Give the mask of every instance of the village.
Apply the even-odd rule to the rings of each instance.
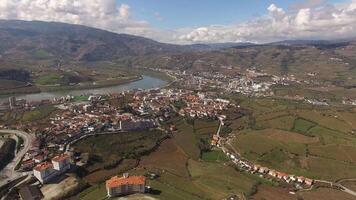
[[[48,119],[44,119],[40,125],[36,124],[17,124],[7,127],[2,125],[2,129],[10,129],[25,130],[35,135],[29,148],[19,164],[19,170],[27,174],[32,174],[42,185],[48,183],[64,174],[74,166],[81,166],[86,164],[82,157],[76,157],[71,145],[85,138],[97,135],[110,134],[118,134],[131,131],[135,131],[157,129],[167,133],[174,131],[175,127],[172,125],[162,125],[162,123],[178,115],[179,116],[193,118],[206,118],[215,119],[222,118],[221,111],[226,110],[229,106],[235,106],[227,100],[218,98],[216,94],[212,93],[207,94],[203,93],[196,94],[192,91],[180,89],[152,89],[150,90],[140,90],[123,92],[119,94],[81,96],[79,102],[72,96],[68,96],[56,99],[45,100],[40,102],[27,102],[10,96],[8,104],[14,112],[19,109],[30,110],[34,110],[43,105],[50,105],[55,107],[55,109]],[[108,184],[112,186],[116,184]]]

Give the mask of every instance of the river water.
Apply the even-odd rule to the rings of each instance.
[[[77,96],[81,95],[92,94],[103,94],[101,95],[112,93],[118,93],[124,91],[136,89],[149,89],[162,87],[166,85],[168,82],[155,77],[143,75],[141,80],[119,85],[93,89],[71,90],[60,91],[50,92],[44,92],[31,94],[15,95],[11,95],[16,97],[18,99],[25,99],[28,101],[39,101],[69,95]],[[8,98],[10,95],[7,96],[0,96],[0,102],[8,101]]]

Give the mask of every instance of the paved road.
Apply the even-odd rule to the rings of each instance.
[[[0,130],[0,133],[3,133],[11,135],[15,135],[19,137],[23,138],[24,144],[23,142],[24,147],[18,152],[16,154],[14,159],[1,171],[0,172],[0,187],[9,182],[10,181],[14,180],[22,176],[28,175],[28,173],[23,173],[15,171],[16,166],[20,163],[22,158],[25,154],[31,147],[31,144],[34,138],[34,136],[25,132],[21,131],[13,130]]]

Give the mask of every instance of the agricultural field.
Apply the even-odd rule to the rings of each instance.
[[[243,196],[249,196],[253,194],[254,189],[258,183],[263,181],[258,176],[246,174],[235,169],[230,163],[228,159],[220,150],[216,149],[207,150],[207,143],[216,131],[218,126],[217,122],[206,120],[187,120],[180,118],[172,120],[178,129],[171,137],[163,141],[156,150],[150,153],[140,157],[138,166],[127,171],[131,174],[135,174],[142,175],[152,171],[160,176],[156,179],[152,179],[147,178],[147,185],[151,186],[153,190],[150,196],[157,199],[167,200],[174,199],[181,200],[190,199],[194,200],[203,199],[221,199],[226,198],[232,195]],[[104,197],[105,191],[102,182],[93,182],[91,174],[83,178],[92,185],[76,197],[80,199],[90,199]],[[106,156],[115,155],[119,157],[123,155],[117,153],[117,149],[100,148],[102,139],[93,138],[92,141],[86,141],[84,146],[86,146],[92,150]],[[112,176],[123,172],[116,168],[94,173],[96,177],[102,177],[112,172]],[[110,146],[117,148],[126,148],[117,144],[113,140],[121,141],[125,138],[110,138]],[[121,162],[117,167],[122,166]],[[83,144],[77,144],[83,147]],[[91,145],[86,144],[91,143]]]
[[[340,191],[327,188],[321,188],[315,189],[308,191],[301,191],[294,194],[289,191],[288,189],[282,188],[273,187],[266,185],[262,185],[258,186],[256,194],[249,199],[254,200],[297,200],[301,199],[308,200],[334,200],[338,199],[349,200],[353,200],[356,198],[346,193]]]
[[[222,162],[226,161],[225,162],[229,160],[229,158],[220,150],[210,150],[212,151],[203,152],[202,156],[201,157],[202,160],[206,162]]]
[[[334,181],[340,179],[356,176],[356,135],[354,134],[356,121],[356,111],[346,107],[337,107],[313,106],[301,103],[297,104],[296,101],[291,101],[266,98],[258,98],[254,99],[241,101],[242,108],[251,112],[249,116],[250,126],[242,130],[233,130],[237,135],[236,139],[232,142],[233,147],[247,159],[268,167],[289,173],[299,175],[303,175],[309,177]]]
[[[108,135],[101,135],[90,137],[80,141],[74,145],[74,149],[79,152],[85,153],[89,153],[92,163],[101,167],[110,166],[114,167],[123,159],[134,159],[138,158],[143,155],[148,153],[153,150],[166,135],[159,131],[138,131],[136,132],[131,132]]]
[[[54,106],[49,106],[45,105],[40,107],[33,110],[21,111],[22,110],[18,111],[7,112],[2,116],[0,118],[0,122],[6,124],[18,123],[18,122],[26,124],[27,123],[37,122],[39,121],[48,119],[49,116],[57,110]]]

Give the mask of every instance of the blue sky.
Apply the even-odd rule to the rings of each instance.
[[[293,5],[310,2],[323,2],[327,4],[333,4],[337,3],[348,2],[347,0],[336,0],[320,1],[316,0],[312,1],[292,0],[117,0],[118,4],[126,3],[131,7],[133,17],[139,19],[147,21],[152,25],[159,28],[169,29],[173,29],[189,27],[198,27],[218,24],[221,25],[226,25],[252,19],[266,15],[268,6],[274,4],[286,10],[293,10]]]
[[[204,43],[245,42],[263,43],[284,40],[319,39],[327,40],[332,39],[356,38],[356,0],[65,0],[0,0],[0,19],[9,19],[51,21],[85,25],[119,33],[123,33],[150,38],[162,42],[181,44]]]

